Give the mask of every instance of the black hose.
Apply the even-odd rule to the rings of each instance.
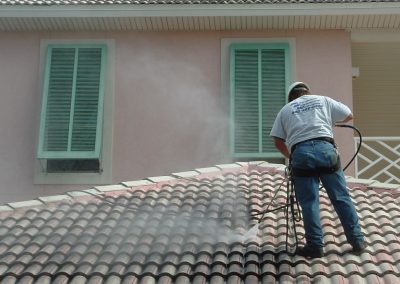
[[[358,134],[360,141],[359,143],[356,151],[352,158],[346,165],[343,169],[344,172],[350,165],[354,160],[358,154],[361,148],[362,142],[362,135],[360,131],[354,126],[345,124],[340,124],[335,126],[338,126],[336,127],[348,128],[353,129]]]
[[[296,223],[294,222],[299,221],[300,221],[301,217],[297,220],[296,215],[294,204],[298,204],[296,205],[299,206],[298,202],[295,199],[295,195],[293,183],[292,176],[288,176],[287,183],[287,203],[285,212],[286,218],[286,233],[285,246],[286,252],[290,253],[289,252],[289,238],[290,222],[291,220],[294,232],[295,242],[295,247],[294,251],[296,251],[298,246],[298,240],[296,228]],[[292,217],[290,221],[289,215],[289,207]],[[292,253],[292,256],[294,256],[294,253]],[[301,216],[300,213],[299,216]]]

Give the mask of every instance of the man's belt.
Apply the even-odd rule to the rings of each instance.
[[[336,145],[334,139],[330,137],[315,137],[317,138],[313,138],[299,142],[295,144],[291,147],[291,153],[293,153],[295,149],[299,144],[310,141],[325,141],[330,143],[334,146],[336,147]]]
[[[336,172],[341,168],[340,157],[338,156],[336,164],[331,167],[320,167],[313,169],[291,168],[293,176],[304,177],[309,177],[318,176],[318,177],[322,174],[332,174]]]
[[[341,168],[340,158],[338,154],[337,155],[337,160],[336,164],[331,167],[321,167],[314,169],[310,169],[292,168],[292,173],[294,176],[307,177],[315,176],[319,176],[322,174],[331,174],[335,172]],[[291,151],[291,153],[293,153],[296,147],[300,144],[304,142],[311,141],[325,141],[331,143],[336,149],[336,145],[334,139],[329,137],[316,137],[318,138],[314,138],[299,142],[292,146]]]

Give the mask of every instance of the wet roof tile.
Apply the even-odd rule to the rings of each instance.
[[[117,283],[277,283],[297,281],[331,283],[394,283],[400,276],[400,239],[399,235],[400,213],[399,196],[396,185],[385,186],[380,184],[376,191],[372,182],[349,179],[350,192],[360,215],[360,223],[366,235],[367,249],[359,256],[351,254],[338,218],[332,209],[325,192],[321,191],[321,220],[325,231],[326,256],[320,259],[310,260],[286,253],[286,222],[284,209],[263,214],[275,193],[277,198],[269,209],[281,206],[286,202],[286,188],[279,185],[285,180],[281,165],[254,162],[229,165],[220,165],[199,171],[191,171],[147,179],[145,183],[132,181],[113,186],[99,187],[72,194],[68,193],[64,196],[4,206],[15,209],[4,212],[0,221],[0,283],[100,283],[104,282]],[[243,235],[262,218],[257,235],[245,241]],[[295,239],[292,231],[288,233],[289,249],[293,249]],[[297,224],[297,233],[300,240],[305,236],[302,226]]]

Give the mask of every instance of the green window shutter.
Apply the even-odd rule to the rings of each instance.
[[[288,67],[288,46],[284,44],[252,45],[244,44],[242,45],[231,45],[231,111],[232,119],[231,136],[232,154],[236,157],[280,157],[269,134],[278,111],[283,107],[286,101],[285,94]]]
[[[104,76],[105,46],[49,46],[45,76],[38,155],[40,159],[77,159],[100,158],[103,106],[103,86]]]
[[[272,137],[269,135],[276,117],[279,111],[286,103],[285,91],[286,81],[285,49],[268,49],[266,50],[262,50],[262,74],[261,78],[262,82],[262,118],[263,122],[262,127],[262,153],[278,153],[275,147]]]
[[[235,84],[234,95],[234,123],[235,127],[234,136],[234,144],[235,152],[244,153],[258,153],[259,135],[259,103],[258,92],[259,94],[258,69],[259,63],[257,50],[239,50],[235,52],[235,61],[234,80]]]

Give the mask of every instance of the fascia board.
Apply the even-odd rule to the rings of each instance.
[[[387,15],[400,14],[400,2],[376,2],[372,3],[338,3],[292,4],[203,4],[205,5],[175,4],[164,5],[162,4],[140,5],[65,5],[43,6],[20,6],[16,5],[12,6],[0,6],[0,17],[6,18],[23,17],[29,18],[36,17],[69,17],[73,18],[88,17],[164,17],[219,16],[298,16],[317,15],[321,16],[338,15]]]

